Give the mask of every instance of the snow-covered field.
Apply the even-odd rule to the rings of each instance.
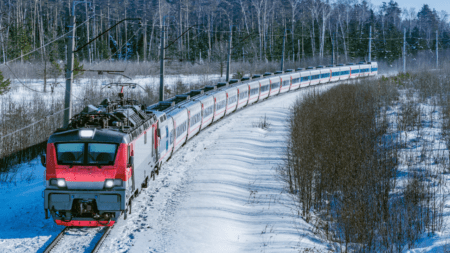
[[[313,227],[298,217],[295,204],[285,189],[284,184],[278,176],[276,168],[281,164],[287,135],[286,122],[290,107],[298,97],[308,94],[314,88],[309,88],[272,98],[262,103],[245,108],[212,125],[191,140],[166,163],[159,175],[140,195],[133,204],[133,213],[124,221],[121,217],[99,251],[104,253],[123,252],[297,252],[321,252],[336,251],[335,245],[328,244]],[[41,252],[63,228],[44,218],[42,193],[44,169],[36,158],[30,164],[24,164],[18,168],[15,180],[6,184],[0,184],[0,213],[4,216],[0,221],[0,252]],[[403,249],[408,252],[444,252],[446,244],[450,244],[450,231],[445,227],[443,231],[433,236],[424,236],[415,249]],[[70,252],[85,252],[92,248],[91,235],[84,237],[86,227],[71,235],[72,243],[58,245],[58,249],[64,249]],[[257,128],[256,124],[266,115],[271,126],[266,129]],[[448,225],[450,213],[450,204],[446,204],[444,216]],[[328,89],[337,84],[330,84],[325,86],[315,87],[316,91]]]
[[[43,94],[43,80],[41,79],[11,80],[11,90],[4,96],[9,97],[9,96],[15,101],[31,100],[34,96],[38,96],[47,100],[58,99],[64,99],[65,87],[65,79],[61,78],[57,80],[58,86],[57,84],[52,94],[50,85],[56,82],[52,79],[47,80],[47,92]],[[159,76],[138,76],[130,80],[123,77],[105,74],[96,78],[78,78],[73,84],[73,98],[76,102],[87,86],[91,86],[103,87],[107,84],[111,83],[130,82],[138,84],[142,87],[149,86],[158,89],[160,81]],[[174,87],[177,82],[181,82],[188,87],[195,84],[204,83],[211,81],[215,83],[226,79],[217,74],[215,75],[165,75],[165,84],[170,87]],[[138,86],[137,89],[141,89]]]

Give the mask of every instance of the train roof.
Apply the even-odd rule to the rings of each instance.
[[[86,128],[80,128],[78,129],[73,129],[61,132],[57,132],[53,134],[49,137],[48,143],[68,142],[79,143],[87,142],[92,143],[92,142],[109,143],[130,143],[130,135],[126,133],[115,131],[111,131],[108,129]]]
[[[124,93],[119,93],[119,100],[113,101],[108,98],[104,100],[98,105],[88,105],[78,114],[71,118],[67,127],[58,129],[49,139],[49,142],[66,141],[72,142],[74,141],[78,142],[83,141],[90,142],[94,141],[119,143],[126,142],[136,137],[143,131],[152,125],[156,120],[156,116],[152,113],[148,113],[144,112],[145,105],[137,104],[136,100],[124,100]],[[91,138],[84,138],[79,134],[84,131],[89,131],[95,134]]]

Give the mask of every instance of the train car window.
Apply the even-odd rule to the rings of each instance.
[[[320,76],[318,73],[317,75],[313,75],[311,76],[311,80],[315,80],[320,78]]]
[[[116,153],[117,149],[117,145],[115,144],[97,143],[89,143],[88,146],[88,164],[109,165],[113,165],[114,163]]]
[[[311,76],[304,76],[306,77],[301,77],[301,80],[302,82],[311,80],[311,78],[310,80]]]
[[[147,132],[144,132],[144,144],[147,144]]]
[[[239,94],[239,98],[240,100],[243,99],[248,96],[248,91],[244,91],[246,92],[243,92]]]
[[[84,159],[84,154],[85,144],[83,143],[59,143],[61,144],[56,144],[57,160],[58,164],[82,164]]]
[[[269,90],[269,85],[266,85],[261,87],[261,92],[264,92]]]
[[[300,78],[294,78],[293,80],[292,78],[292,83],[295,84],[299,83],[300,82]]]
[[[174,138],[175,134],[174,133],[175,129],[172,129],[170,133],[170,143],[173,143],[174,142]]]
[[[214,108],[214,104],[213,106],[211,106],[205,109],[204,111],[204,115],[205,117],[213,113]]]
[[[226,103],[226,100],[223,100],[219,102],[216,104],[216,111],[217,111],[225,107]]]
[[[184,132],[186,132],[187,127],[187,123],[186,121],[184,122],[180,125],[177,128],[177,138],[181,136]]]
[[[280,86],[280,82],[274,82],[273,84],[272,82],[271,88],[274,89],[281,87]]]
[[[237,96],[235,95],[230,97],[229,96],[228,103],[228,104],[232,104],[236,102],[237,100]]]
[[[168,150],[169,142],[170,138],[169,133],[168,126],[166,126],[166,134],[165,138],[166,146],[166,150]]]

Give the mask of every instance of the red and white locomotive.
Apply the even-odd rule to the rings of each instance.
[[[46,188],[44,192],[44,207],[47,219],[50,214],[58,225],[73,226],[112,226],[123,212],[125,220],[127,213],[131,211],[131,202],[158,172],[164,162],[187,141],[211,124],[245,106],[261,101],[266,98],[305,87],[330,82],[377,75],[378,69],[376,62],[363,63],[343,65],[291,70],[274,74],[268,73],[263,76],[258,75],[241,80],[234,80],[190,92],[147,107],[143,105],[137,105],[135,101],[124,99],[123,93],[119,93],[119,100],[113,101],[106,99],[98,106],[90,105],[72,118],[67,128],[60,129],[50,136],[47,146],[46,155],[42,157],[42,162],[46,169]]]

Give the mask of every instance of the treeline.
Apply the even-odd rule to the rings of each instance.
[[[158,59],[161,31],[165,20],[167,27],[166,46],[179,37],[181,38],[169,47],[166,57],[171,59],[193,61],[197,60],[224,61],[226,57],[227,41],[232,27],[233,60],[255,60],[272,61],[281,59],[283,34],[287,32],[285,57],[293,61],[309,58],[320,58],[329,57],[334,52],[338,61],[345,62],[357,59],[367,59],[368,49],[369,29],[372,25],[373,49],[373,59],[385,59],[391,63],[402,55],[403,30],[406,29],[407,53],[413,55],[422,50],[435,50],[436,32],[438,30],[439,49],[446,49],[450,47],[450,29],[447,21],[448,13],[432,10],[425,4],[420,10],[410,9],[403,9],[393,0],[380,6],[374,6],[365,1],[355,1],[339,0],[333,3],[319,0],[187,0],[91,0],[89,4],[78,4],[75,9],[77,24],[84,24],[77,29],[77,48],[84,45],[89,41],[124,18],[141,18],[140,25],[137,20],[129,20],[117,26],[76,54],[80,61],[94,62],[111,58],[149,61]],[[53,61],[65,59],[66,39],[61,39],[45,47],[40,47],[54,40],[69,30],[68,23],[73,1],[45,0],[0,0],[0,63],[17,58],[21,61]],[[26,54],[38,49],[35,53]]]

